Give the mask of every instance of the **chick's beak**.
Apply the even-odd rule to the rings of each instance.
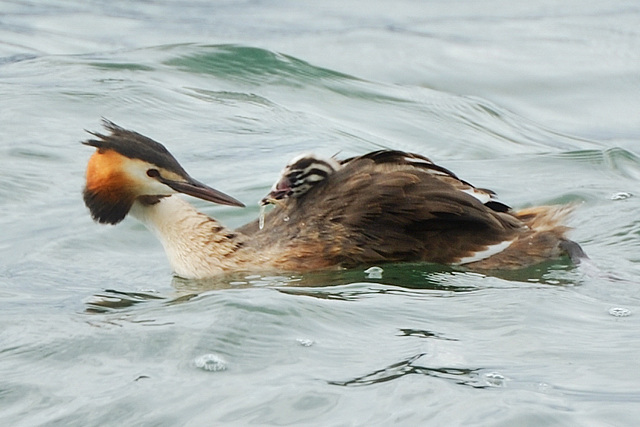
[[[189,177],[186,181],[177,181],[162,179],[161,182],[170,187],[175,191],[205,200],[224,205],[242,207],[246,207],[243,203],[232,197],[210,187],[196,180]]]
[[[274,204],[288,196],[292,195],[291,182],[287,177],[283,177],[281,180],[274,184],[269,194],[262,199],[260,203],[263,206],[270,204]]]

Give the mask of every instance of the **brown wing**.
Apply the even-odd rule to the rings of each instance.
[[[395,150],[379,150],[357,157],[352,157],[341,162],[342,166],[353,161],[361,161],[365,159],[370,159],[377,164],[394,164],[400,166],[404,166],[418,168],[440,180],[445,181],[461,191],[466,192],[479,200],[488,207],[497,212],[507,212],[511,210],[509,206],[498,200],[496,194],[492,190],[481,188],[477,188],[468,182],[459,178],[458,176],[448,169],[434,163],[428,158],[422,155]]]
[[[326,183],[311,190],[299,199],[291,200],[271,212],[266,219],[265,228],[254,235],[257,244],[278,242],[290,249],[293,255],[297,249],[304,253],[325,259],[328,265],[339,264],[346,266],[372,262],[421,260],[444,263],[451,263],[485,248],[489,245],[512,239],[523,224],[510,215],[497,212],[489,208],[476,198],[460,190],[434,173],[432,168],[389,161],[377,161],[373,153],[347,161],[343,167],[327,178]]]

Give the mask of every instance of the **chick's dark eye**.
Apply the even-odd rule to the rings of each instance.
[[[160,176],[160,174],[158,170],[156,169],[150,169],[146,171],[147,175],[148,176],[152,178],[156,178]]]

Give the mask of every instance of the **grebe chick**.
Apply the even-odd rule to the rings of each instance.
[[[283,168],[278,179],[272,187],[270,193],[261,200],[261,205],[270,204],[289,197],[299,197],[306,193],[316,185],[321,183],[342,166],[335,158],[324,158],[311,154],[303,154],[294,158]]]

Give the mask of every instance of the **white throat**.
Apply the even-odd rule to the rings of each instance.
[[[190,204],[178,196],[162,197],[158,203],[150,205],[135,201],[129,213],[141,222],[156,235],[161,242],[174,272],[181,277],[194,279],[214,276],[221,273],[234,265],[234,258],[227,256],[236,250],[239,245],[236,234],[226,229],[215,220],[198,211]]]

